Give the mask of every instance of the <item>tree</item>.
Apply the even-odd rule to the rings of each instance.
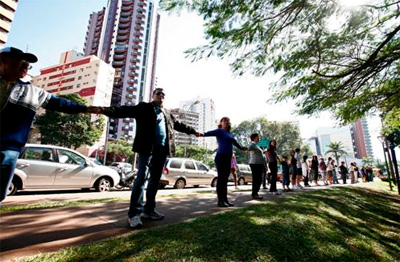
[[[310,157],[314,154],[309,144],[303,144],[301,148],[301,151],[303,155],[306,155]]]
[[[371,157],[367,156],[368,157],[363,157],[362,159],[363,165],[367,165],[366,166],[373,164],[374,161]]]
[[[329,150],[325,152],[327,153],[325,154],[331,154],[335,157],[336,161],[336,164],[339,164],[339,157],[343,155],[347,155],[347,152],[346,152],[344,147],[342,143],[343,142],[330,142],[328,145]]]
[[[273,73],[279,73],[281,79],[270,88],[276,91],[273,100],[277,102],[289,99],[295,99],[299,114],[316,114],[325,110],[330,111],[341,123],[346,124],[376,111],[384,112],[387,127],[398,129],[400,125],[399,117],[400,99],[400,24],[398,20],[400,9],[398,0],[370,0],[367,4],[354,8],[347,8],[335,0],[252,0],[230,1],[198,0],[160,0],[162,8],[168,11],[185,9],[196,12],[203,17],[207,44],[187,50],[187,55],[194,61],[212,56],[234,59],[231,64],[233,72],[239,75],[249,72],[257,76]]]
[[[268,121],[265,117],[260,117],[252,120],[243,121],[237,126],[232,128],[232,133],[240,144],[244,146],[248,145],[250,141],[250,135],[253,133],[258,133],[261,140],[262,139],[270,139],[268,140],[276,139],[278,146],[278,154],[289,154],[289,151],[301,146],[300,130],[296,125],[290,122],[284,122]],[[240,150],[237,150],[236,154],[237,156],[238,163],[247,163],[249,158],[248,153]]]
[[[62,146],[75,149],[85,145],[92,145],[99,139],[104,128],[104,118],[101,116],[92,122],[91,115],[81,114],[69,114],[50,110],[46,110],[46,114],[38,115],[35,120],[35,125],[39,130],[41,134],[41,142],[44,144],[49,144]],[[86,104],[85,100],[77,94],[68,94],[66,95],[61,95],[59,96],[78,103]]]
[[[125,138],[120,138],[120,139],[113,141],[109,141],[107,149],[107,153],[113,153],[115,159],[115,155],[118,155],[121,159],[125,159],[128,162],[132,162],[128,160],[134,155],[132,154],[134,154],[132,150],[132,142],[127,141]]]
[[[205,164],[209,166],[215,166],[214,161],[212,155],[213,155],[213,151],[201,146],[193,145],[186,145],[188,146],[182,145],[178,145],[176,148],[175,156],[178,157],[183,157],[192,158]],[[185,146],[186,148],[186,157],[185,154]]]

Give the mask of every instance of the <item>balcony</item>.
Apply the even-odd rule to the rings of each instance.
[[[123,60],[126,58],[125,54],[115,54],[114,57],[114,61],[117,61],[115,62]]]
[[[133,71],[137,71],[141,69],[140,68],[138,65],[132,65],[128,68]]]
[[[123,36],[119,35],[117,37],[117,41],[120,42],[124,42],[128,40],[129,36],[130,35],[121,35]]]
[[[131,101],[135,99],[136,99],[136,95],[131,94],[127,94],[126,97],[129,101]]]
[[[128,86],[127,88],[127,92],[130,93],[137,92],[137,87],[133,86]]]
[[[133,58],[129,61],[133,64],[141,63],[140,62],[140,60],[136,58]]]
[[[134,29],[138,31],[143,31],[144,29],[144,27],[142,26],[135,26]]]
[[[138,83],[138,80],[136,79],[134,80],[128,80],[128,84],[133,85]]]
[[[127,2],[123,2],[124,4],[123,4],[121,8],[121,12],[131,12],[133,9],[133,3],[131,2],[129,2],[131,4],[128,5],[124,3],[127,3]]]
[[[130,72],[128,73],[129,77],[134,78],[140,77],[138,76],[140,75],[136,72]]]
[[[125,35],[130,33],[130,29],[129,28],[125,28],[121,29],[123,28],[118,28],[118,33],[117,31],[118,35]]]
[[[112,66],[115,68],[119,68],[123,66],[124,65],[124,61],[113,61]]]
[[[136,43],[133,45],[133,50],[137,51],[142,49],[142,46],[140,44]]]
[[[131,19],[133,18],[129,17],[124,18],[126,17],[121,17],[119,21],[120,25],[123,24],[128,24],[133,20]]]

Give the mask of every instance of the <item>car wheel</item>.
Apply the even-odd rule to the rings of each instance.
[[[95,188],[98,192],[110,191],[111,187],[111,182],[110,178],[101,178],[98,182]]]
[[[214,178],[212,181],[211,185],[212,187],[216,187],[217,185],[217,178]]]
[[[174,187],[177,189],[184,189],[184,188],[186,184],[184,179],[181,178],[177,180]]]
[[[18,187],[15,180],[13,179],[8,189],[7,194],[9,196],[13,195],[18,191]]]
[[[241,185],[245,185],[245,181],[243,177],[241,177],[240,179],[239,177],[238,184]]]

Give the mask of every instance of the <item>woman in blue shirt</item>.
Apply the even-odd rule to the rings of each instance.
[[[247,150],[247,148],[240,145],[233,136],[230,132],[231,126],[230,119],[227,117],[223,117],[220,121],[217,129],[201,134],[205,137],[214,136],[217,138],[218,146],[218,150],[215,159],[218,174],[217,189],[218,203],[216,204],[220,207],[224,207],[233,206],[227,199],[227,184],[230,173],[231,167],[231,160],[233,149],[233,145],[242,150]]]

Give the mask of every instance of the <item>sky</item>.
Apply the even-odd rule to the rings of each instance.
[[[161,12],[161,19],[156,73],[158,80],[159,86],[165,89],[166,94],[165,107],[170,108],[178,107],[180,101],[192,99],[198,96],[203,97],[211,97],[216,104],[216,117],[229,116],[234,126],[241,122],[263,116],[272,121],[299,121],[302,138],[308,138],[313,135],[317,127],[330,127],[335,125],[335,121],[331,119],[329,113],[322,113],[320,118],[294,115],[293,111],[295,108],[293,100],[278,104],[273,104],[267,101],[273,95],[267,87],[278,77],[271,75],[256,78],[250,75],[238,78],[233,75],[227,61],[214,58],[192,63],[183,53],[186,49],[200,45],[205,42],[203,35],[202,19],[196,15],[184,13],[180,15]],[[37,75],[40,69],[59,63],[59,57],[61,53],[70,50],[75,50],[82,52],[90,14],[101,10],[107,4],[107,0],[19,0],[17,9],[6,46],[13,46],[38,55],[39,62],[35,63],[30,73]],[[369,119],[371,138],[374,149],[375,157],[383,159],[381,145],[377,138],[380,128],[379,119],[375,117]]]

